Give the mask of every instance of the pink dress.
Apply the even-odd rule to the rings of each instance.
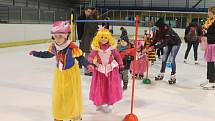
[[[88,57],[88,59],[90,63],[93,63],[97,66],[96,67],[93,73],[91,85],[90,90],[90,100],[92,100],[96,106],[104,105],[105,104],[112,105],[118,101],[122,99],[122,90],[120,77],[119,72],[119,66],[123,65],[123,62],[118,51],[114,48],[113,50],[109,45],[104,45],[100,48],[103,50],[94,51],[93,49]],[[96,57],[96,62],[92,62],[95,60]]]
[[[131,66],[130,67],[131,71],[135,73],[136,74],[142,74],[143,76],[144,72],[146,72],[148,67],[149,61],[147,59],[146,55],[142,54],[144,53],[137,52],[137,56],[136,54],[137,58],[136,64],[136,68],[134,71],[134,61],[131,62]]]
[[[215,44],[208,44],[208,45],[205,51],[205,55],[204,56],[207,62],[215,62]]]

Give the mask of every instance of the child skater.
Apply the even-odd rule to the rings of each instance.
[[[119,74],[119,69],[124,67],[123,62],[117,49],[116,48],[116,44],[115,40],[111,34],[107,29],[100,29],[94,38],[91,45],[92,49],[91,53],[88,57],[88,61],[96,66],[94,71],[93,72],[92,81],[90,91],[90,98],[97,107],[97,111],[100,110],[105,111],[103,112],[107,113],[111,112],[113,105],[118,101],[122,99],[122,91],[121,82]]]
[[[78,64],[78,62],[82,64],[90,70],[92,71],[93,70],[93,66],[89,64],[87,60],[83,57],[83,54],[81,50],[74,44],[69,40],[68,41],[68,37],[70,30],[70,26],[69,21],[58,21],[53,23],[53,26],[51,32],[53,38],[53,42],[50,47],[48,51],[41,52],[33,51],[30,52],[30,55],[41,58],[50,58],[56,56],[56,60],[57,62],[56,67],[54,73],[53,92],[52,101],[52,112],[54,119],[54,121],[61,121],[66,120],[79,121],[81,117],[82,109],[82,100],[81,83],[80,72]]]
[[[205,42],[205,52],[204,56],[207,62],[207,77],[208,81],[207,82],[200,85],[201,86],[202,86],[204,90],[214,90],[215,88],[215,6],[212,6],[208,8],[208,17],[209,17],[205,23],[203,27],[206,29],[205,37],[201,38],[203,39],[201,40]]]
[[[120,55],[123,61],[124,66],[123,70],[120,71],[120,76],[123,82],[123,90],[126,90],[128,85],[128,79],[129,81],[128,75],[130,67],[130,64],[134,57],[133,56],[135,52],[135,49],[130,47],[130,44],[128,40],[120,40],[118,44],[118,49],[120,53]]]
[[[155,50],[153,49],[147,52],[148,59],[151,63],[151,65],[154,65],[154,63],[156,60]],[[150,36],[147,30],[144,30],[145,34],[144,32],[144,40],[146,41],[145,45],[146,43],[147,48],[151,45],[152,41],[152,33]]]
[[[135,66],[133,61],[132,60],[131,66],[130,68],[133,74],[135,74],[135,77],[142,80],[144,76],[144,72],[146,72],[148,67],[149,62],[147,58],[146,53],[148,51],[144,50],[144,42],[142,41],[138,41],[137,44],[137,50],[136,54],[137,52],[136,57],[137,61],[136,62],[136,66]],[[133,68],[136,67],[135,69]]]

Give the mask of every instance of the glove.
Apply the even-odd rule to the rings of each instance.
[[[95,68],[94,67],[93,65],[88,65],[87,67],[89,72],[93,72]]]

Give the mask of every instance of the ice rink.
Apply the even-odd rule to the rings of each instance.
[[[151,85],[144,85],[141,80],[136,80],[135,89],[135,103],[134,112],[138,117],[140,121],[215,121],[215,90],[202,90],[202,88],[198,85],[206,80],[206,63],[203,58],[203,52],[199,50],[199,65],[194,65],[193,50],[190,51],[188,64],[183,64],[183,59],[186,46],[187,45],[183,44],[177,57],[177,73],[176,75],[177,81],[176,85],[169,85],[167,81],[170,75],[170,69],[167,69],[164,81],[154,81],[153,79],[155,75],[159,73],[161,62],[160,60],[156,61],[154,65],[150,67],[150,77],[153,81]],[[51,89],[55,64],[55,59],[42,59],[27,55],[30,50],[46,50],[48,46],[47,44],[42,44],[38,45],[6,48],[0,49],[0,97],[0,119],[3,121],[52,121],[51,110]],[[95,107],[89,99],[89,90],[91,81],[91,77],[82,75],[83,105],[84,109],[83,114],[83,121],[122,121],[126,114],[130,113],[131,83],[129,80],[129,87],[127,91],[124,91],[124,98],[114,106],[114,108],[112,112],[108,114],[96,111]]]

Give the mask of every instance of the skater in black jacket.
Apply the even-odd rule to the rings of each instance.
[[[156,25],[158,29],[158,33],[156,33],[160,35],[154,38],[155,39],[161,40],[159,44],[156,44],[157,41],[155,40],[151,47],[151,49],[155,49],[163,47],[165,47],[164,49],[164,53],[162,59],[162,66],[160,72],[155,78],[155,80],[161,80],[165,77],[164,76],[166,65],[167,60],[171,52],[172,56],[172,61],[171,59],[172,65],[172,70],[169,82],[169,84],[175,84],[176,82],[176,76],[175,78],[176,70],[176,63],[175,59],[180,48],[181,44],[181,40],[177,33],[170,27],[166,24],[165,24],[163,19],[161,18],[156,22],[155,26]],[[160,38],[157,38],[158,37]]]

